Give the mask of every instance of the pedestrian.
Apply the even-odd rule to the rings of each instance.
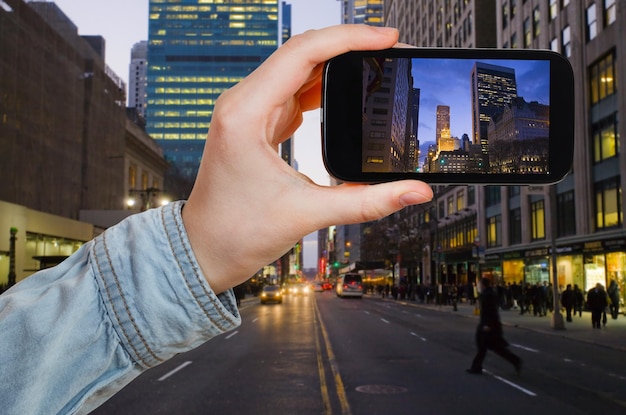
[[[529,311],[530,297],[530,286],[527,282],[526,284],[522,283],[521,285],[520,296],[520,300],[519,304],[520,308],[520,315],[522,315],[526,312]]]
[[[589,290],[587,294],[587,303],[591,313],[592,327],[600,329],[601,325],[602,316],[606,309],[607,305],[607,295],[602,284],[596,283],[595,287]]]
[[[482,374],[482,365],[488,349],[510,362],[514,367],[517,374],[520,375],[523,362],[521,358],[511,352],[508,347],[508,342],[504,339],[502,325],[500,320],[498,298],[491,286],[489,278],[482,278],[479,283],[479,293],[480,312],[479,323],[477,327],[475,337],[477,348],[477,352],[473,360],[470,368],[466,370],[470,374]]]
[[[609,306],[610,312],[612,319],[617,319],[619,313],[620,291],[619,287],[615,280],[612,280],[609,285],[607,292],[609,300],[610,301]]]
[[[2,414],[36,414],[89,413],[143,372],[242,324],[232,288],[289,251],[308,233],[339,223],[357,223],[378,220],[407,206],[432,201],[431,186],[418,180],[403,180],[372,185],[356,184],[328,187],[317,184],[282,161],[276,150],[301,125],[303,112],[319,108],[321,100],[322,69],[326,60],[352,50],[387,49],[398,43],[397,29],[359,25],[340,25],[293,36],[246,78],[220,95],[216,102],[198,174],[189,198],[133,215],[94,238],[58,266],[41,271],[19,282],[0,296],[0,401]]]
[[[572,284],[567,284],[566,288],[561,294],[561,305],[565,308],[566,312],[566,321],[572,322],[572,312],[575,302],[575,294],[572,288]]]
[[[575,316],[578,312],[579,317],[582,317],[582,313],[584,304],[584,294],[583,292],[577,284],[574,284],[574,314]]]

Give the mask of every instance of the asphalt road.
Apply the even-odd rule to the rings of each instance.
[[[624,350],[511,326],[505,327],[505,336],[511,345],[511,350],[525,360],[522,375],[517,376],[511,365],[492,353],[487,355],[484,375],[465,374],[475,353],[474,334],[476,319],[465,313],[453,313],[407,303],[367,296],[363,299],[340,299],[330,292],[286,298],[283,304],[262,305],[255,299],[245,300],[241,309],[243,324],[238,330],[221,336],[192,351],[179,356],[145,373],[93,413],[100,414],[360,414],[555,414],[616,414],[626,412],[626,362]]]

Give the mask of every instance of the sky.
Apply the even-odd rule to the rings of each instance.
[[[77,26],[79,35],[99,35],[105,38],[106,44],[105,62],[128,86],[128,77],[131,49],[134,44],[148,38],[148,0],[55,0],[54,2]],[[315,182],[322,185],[327,185],[331,182],[322,162],[319,111],[311,111],[305,114],[303,124],[295,134],[295,157],[300,171],[308,176]],[[321,28],[337,24],[341,21],[340,2],[336,0],[285,0],[292,5],[292,34],[302,33],[307,30]],[[304,268],[313,268],[317,266],[317,237],[315,233],[305,237],[303,246]]]
[[[412,61],[413,88],[420,88],[420,102],[418,136],[422,150],[422,154],[426,154],[427,144],[435,144],[436,106],[441,105],[446,105],[450,107],[450,130],[452,136],[460,138],[466,133],[472,139],[471,118],[470,73],[477,59],[416,59]],[[479,59],[480,62],[514,69],[518,96],[524,98],[526,102],[536,101],[549,106],[549,61],[505,60]]]

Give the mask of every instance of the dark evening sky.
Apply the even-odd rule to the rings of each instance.
[[[420,104],[418,137],[420,141],[420,147],[424,150],[426,145],[434,143],[435,139],[436,109],[437,105],[448,105],[450,110],[451,133],[453,137],[460,137],[467,133],[471,140],[471,110],[470,87],[470,74],[476,60],[471,59],[413,59],[412,66],[412,72],[414,79],[414,87],[420,89]],[[549,61],[511,60],[494,60],[484,59],[479,62],[511,68],[515,70],[517,93],[527,101],[536,101],[549,105]]]

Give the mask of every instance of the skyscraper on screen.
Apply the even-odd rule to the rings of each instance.
[[[506,105],[510,103],[513,98],[517,97],[517,88],[515,75],[515,71],[511,68],[479,62],[475,63],[470,76],[471,83],[472,117],[473,143],[481,145],[483,153],[488,153],[488,146],[487,131],[490,119],[496,114],[502,111]]]
[[[147,132],[163,147],[166,157],[173,167],[176,175],[192,181],[197,173],[207,133],[210,126],[214,105],[219,95],[248,75],[275,51],[289,33],[290,22],[282,19],[290,17],[290,6],[278,0],[150,0],[148,55],[148,79]]]

